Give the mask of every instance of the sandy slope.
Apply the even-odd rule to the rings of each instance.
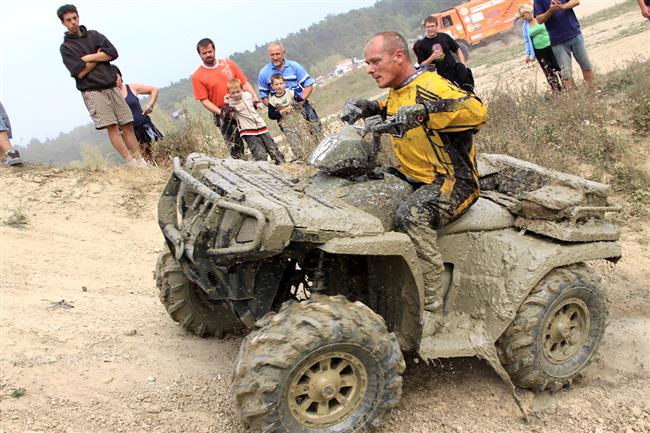
[[[229,395],[230,374],[241,340],[201,339],[188,334],[170,320],[158,300],[151,270],[163,241],[155,220],[155,202],[167,175],[161,171],[131,172],[120,170],[97,172],[27,168],[16,170],[0,167],[0,222],[17,213],[26,216],[26,227],[0,226],[0,432],[243,432]],[[616,266],[600,263],[594,265],[610,289],[610,323],[598,358],[574,387],[552,395],[521,392],[526,405],[533,414],[530,424],[524,424],[505,387],[487,365],[475,359],[459,359],[432,366],[409,362],[401,406],[391,413],[380,432],[497,432],[638,433],[650,431],[650,228],[637,222],[626,228],[621,241],[624,257]],[[590,48],[595,64],[612,65],[610,59],[643,41],[650,33],[644,33]],[[594,38],[638,18],[628,13],[615,21],[585,29]],[[484,75],[509,72],[520,63],[486,68]],[[585,2],[580,6],[605,7],[611,2]],[[26,391],[20,399],[10,396],[19,387]]]
[[[579,19],[600,11],[601,10],[614,6],[618,4],[623,3],[624,0],[582,0],[579,5],[574,9],[578,18]]]
[[[611,19],[583,28],[583,33],[588,52],[596,73],[605,73],[621,66],[633,59],[643,58],[647,60],[650,56],[650,25],[645,24],[639,12],[636,10]],[[511,46],[520,49],[520,54],[510,60],[494,65],[484,65],[472,68],[476,82],[476,87],[479,94],[485,94],[496,86],[534,86],[546,92],[547,86],[546,81],[540,67],[536,62],[526,65],[524,59],[523,42],[518,39],[511,41]],[[607,7],[616,2],[597,2],[583,2],[577,9],[585,7],[587,12],[594,12]],[[476,50],[472,53],[472,58],[492,53],[497,49],[504,46],[502,42],[498,42]],[[573,64],[574,78],[579,85],[583,82],[579,67],[574,59]],[[630,32],[629,27],[638,27],[638,31]]]
[[[168,318],[158,300],[151,270],[161,245],[161,236],[155,222],[155,202],[166,175],[158,170],[136,174],[119,170],[95,173],[27,168],[19,171],[2,168],[0,172],[3,189],[0,218],[4,220],[17,208],[29,221],[24,228],[1,226],[2,258],[0,392],[1,432],[110,432],[117,431],[204,432],[241,432],[229,395],[229,378],[240,340],[200,339],[186,333]],[[474,359],[460,359],[433,366],[412,363],[406,374],[403,402],[380,431],[560,432],[619,431],[630,425],[639,433],[650,427],[650,351],[648,333],[650,322],[648,227],[641,233],[627,232],[623,238],[624,259],[615,267],[605,264],[596,265],[611,287],[611,321],[603,345],[602,356],[587,370],[584,381],[554,396],[521,393],[533,414],[531,426],[523,423],[504,386],[487,365]],[[27,391],[19,400],[9,396],[16,387]]]

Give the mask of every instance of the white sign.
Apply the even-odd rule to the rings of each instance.
[[[474,13],[487,9],[498,4],[504,3],[506,1],[504,0],[491,0],[489,1],[471,8],[470,9],[471,12]]]

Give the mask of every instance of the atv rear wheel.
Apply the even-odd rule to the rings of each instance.
[[[555,391],[570,383],[590,362],[597,349],[604,332],[607,315],[605,292],[585,265],[573,265],[553,270],[543,278],[525,300],[514,321],[501,337],[498,343],[501,360],[516,385],[538,391],[548,389]]]
[[[243,324],[236,318],[226,303],[222,301],[213,301],[209,300],[203,290],[191,281],[184,275],[180,266],[168,250],[159,255],[156,266],[155,273],[156,284],[159,290],[159,297],[173,321],[180,322],[183,328],[201,337],[215,336],[222,339],[226,334],[234,333],[242,328]]]
[[[401,374],[406,366],[395,335],[388,332],[382,318],[360,302],[353,303],[340,296],[332,297],[314,295],[304,302],[286,302],[277,314],[266,316],[255,324],[257,328],[243,340],[233,379],[233,387],[237,407],[242,421],[256,431],[303,433],[324,433],[363,432],[377,424],[386,412],[397,405],[401,394],[402,382]]]

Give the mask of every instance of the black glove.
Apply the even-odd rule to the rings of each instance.
[[[428,115],[427,108],[422,104],[413,104],[400,107],[396,113],[395,120],[403,131],[409,130],[420,126],[427,121],[429,117]]]
[[[369,100],[352,98],[347,100],[343,108],[340,113],[339,118],[345,123],[352,124],[361,118],[365,118],[382,113],[378,102]]]

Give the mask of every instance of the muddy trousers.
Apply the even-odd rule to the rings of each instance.
[[[277,165],[284,161],[284,157],[278,148],[275,142],[268,132],[257,135],[246,135],[242,137],[246,142],[252,155],[254,160],[259,161],[267,161],[267,154]]]
[[[441,277],[444,270],[443,260],[437,245],[437,234],[436,230],[458,218],[471,206],[478,196],[479,188],[477,183],[448,177],[439,177],[431,184],[422,184],[405,200],[400,205],[396,213],[395,222],[397,230],[406,233],[413,242],[422,268],[424,291],[424,301],[425,319],[422,337],[430,336],[438,330],[442,323],[444,298],[446,289],[441,286]]]
[[[309,133],[316,141],[320,141],[322,138],[322,124],[318,115],[313,105],[307,100],[302,102],[302,113],[304,118],[308,123],[309,129]]]
[[[312,142],[308,131],[306,122],[298,126],[290,127],[281,127],[281,128],[288,143],[293,157],[290,161],[294,162],[298,161],[303,162],[307,161],[311,152],[315,146]]]

